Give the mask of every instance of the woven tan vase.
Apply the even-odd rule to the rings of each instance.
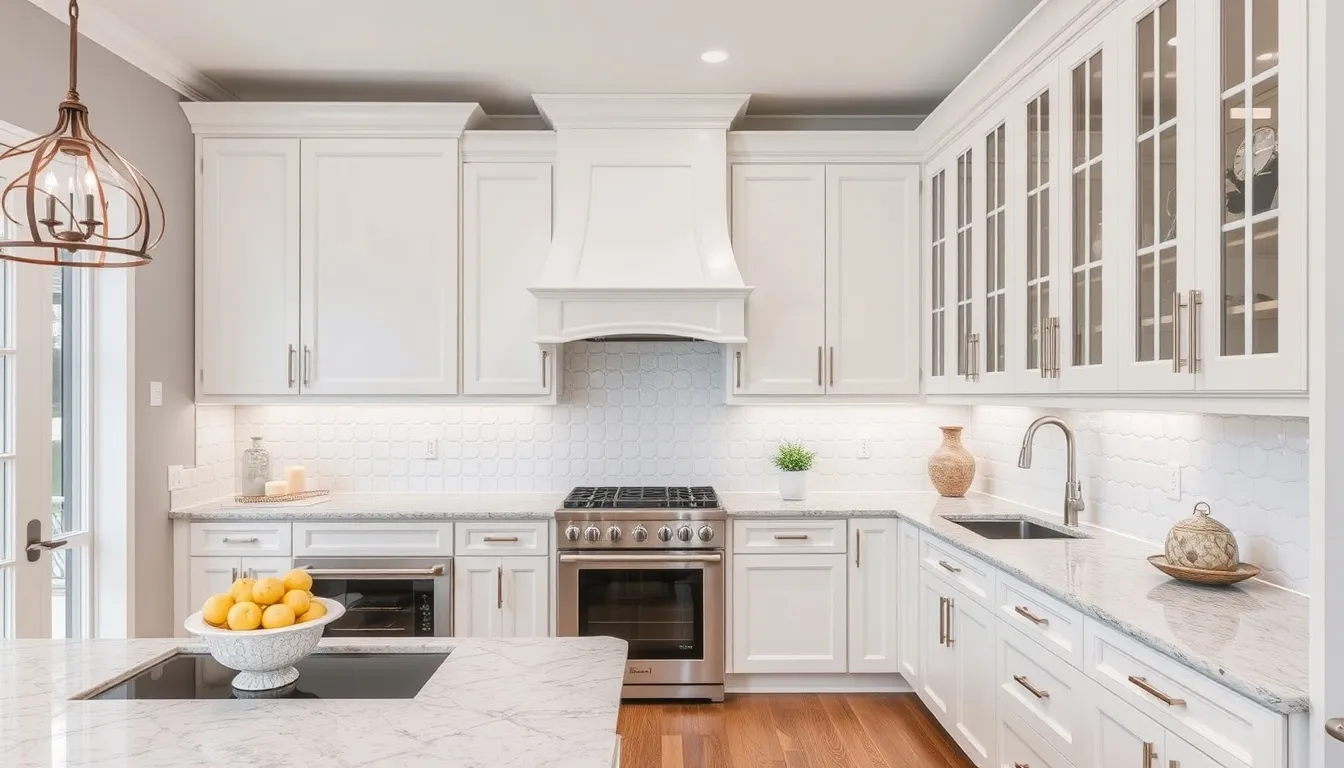
[[[935,489],[944,497],[963,497],[969,488],[975,475],[976,465],[974,457],[966,450],[961,441],[962,426],[945,426],[940,428],[943,433],[942,443],[928,461],[928,475]]]
[[[1165,542],[1165,555],[1168,563],[1189,568],[1222,571],[1237,571],[1239,562],[1238,545],[1234,536],[1226,526],[1211,517],[1211,510],[1207,502],[1199,502],[1195,507],[1193,515],[1179,522],[1170,529]]]

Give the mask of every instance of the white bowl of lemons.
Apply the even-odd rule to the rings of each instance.
[[[228,592],[209,597],[201,610],[188,617],[183,624],[187,631],[202,638],[213,658],[224,666],[238,671],[231,684],[236,690],[259,691],[282,687],[297,680],[299,674],[293,665],[315,650],[326,625],[340,617],[346,610],[339,602],[311,595],[312,578],[303,569],[294,569],[280,578],[240,579],[234,582]]]

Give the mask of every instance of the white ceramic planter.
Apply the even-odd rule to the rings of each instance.
[[[326,606],[328,612],[320,619],[283,628],[234,631],[212,627],[204,622],[199,611],[188,617],[184,623],[185,630],[201,637],[213,658],[224,666],[239,671],[231,683],[234,688],[243,691],[258,691],[279,688],[295,681],[299,675],[293,665],[311,653],[316,647],[323,634],[324,627],[346,612],[340,603],[326,598],[314,597]]]
[[[807,499],[809,471],[779,471],[779,494],[785,500],[801,501]]]

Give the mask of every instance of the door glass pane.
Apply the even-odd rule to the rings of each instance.
[[[1080,267],[1088,261],[1088,223],[1086,202],[1087,196],[1087,175],[1085,168],[1074,173],[1073,178],[1072,202],[1073,214],[1073,267]]]
[[[1163,123],[1176,117],[1178,76],[1177,65],[1178,42],[1177,37],[1177,0],[1170,0],[1159,7],[1159,26],[1157,47],[1159,60],[1157,69],[1159,74],[1156,79],[1159,95],[1157,102],[1157,124]]]
[[[1088,74],[1086,66],[1081,65],[1073,70],[1072,84],[1073,124],[1073,159],[1072,163],[1075,167],[1081,165],[1087,158],[1087,83]]]
[[[1090,77],[1088,107],[1089,158],[1094,159],[1101,157],[1103,147],[1103,130],[1104,124],[1102,119],[1103,105],[1103,87],[1102,54],[1099,50],[1089,61]]]
[[[1174,294],[1177,289],[1177,256],[1175,246],[1161,249],[1159,259],[1157,294],[1160,304],[1158,335],[1160,349],[1158,359],[1172,361],[1174,352],[1173,327],[1173,306]]]
[[[1253,75],[1257,75],[1270,69],[1277,65],[1279,56],[1278,25],[1278,0],[1252,0],[1251,35],[1252,43],[1251,47]]]
[[[1103,192],[1102,171],[1103,165],[1098,159],[1089,169],[1088,173],[1090,185],[1088,197],[1090,211],[1089,216],[1090,235],[1089,240],[1089,254],[1091,262],[1100,262],[1102,255],[1103,241],[1102,228],[1103,224],[1102,217]]]
[[[53,638],[79,638],[87,636],[82,607],[86,604],[88,580],[86,548],[81,546],[67,547],[51,551],[52,565],[51,625]]]
[[[930,230],[932,239],[931,248],[931,298],[930,305],[932,313],[930,328],[930,360],[931,376],[944,376],[943,357],[944,353],[941,341],[941,327],[945,301],[945,289],[943,273],[945,269],[943,236],[944,230],[944,173],[940,171],[932,179],[931,219]]]
[[[1157,202],[1158,206],[1158,242],[1163,243],[1174,240],[1176,236],[1178,198],[1178,156],[1177,125],[1170,125],[1161,132],[1157,158],[1158,188]]]
[[[629,657],[648,660],[665,659],[697,660],[704,658],[704,573],[700,570],[585,570],[579,572],[578,598],[579,636],[608,636],[626,640],[629,644]]]
[[[1084,343],[1086,320],[1086,297],[1085,288],[1086,270],[1074,272],[1073,279],[1073,333],[1071,363],[1076,366],[1086,364],[1086,359]]]
[[[1155,282],[1155,256],[1151,253],[1139,255],[1137,265],[1136,294],[1135,298],[1137,310],[1136,317],[1137,326],[1135,343],[1136,359],[1141,362],[1155,360],[1153,343],[1155,316],[1154,308]]]
[[[1034,189],[1037,185],[1039,158],[1039,102],[1033,99],[1027,106],[1027,189]]]
[[[1222,337],[1221,352],[1224,356],[1240,355],[1245,354],[1245,316],[1246,312],[1244,243],[1245,231],[1242,227],[1224,233],[1222,265],[1223,289]]]
[[[968,150],[958,158],[957,254],[958,262],[958,283],[957,287],[958,309],[958,375],[965,375],[968,371],[968,341],[972,332],[973,271],[974,267],[972,245],[973,226],[972,209],[973,150]]]
[[[1222,0],[1222,54],[1223,68],[1222,89],[1225,91],[1245,81],[1245,8],[1246,0]]]
[[[1028,370],[1035,370],[1039,364],[1039,346],[1041,342],[1038,324],[1039,312],[1039,286],[1029,283],[1027,292],[1026,335],[1028,341],[1027,346],[1027,362],[1026,366]]]
[[[1251,145],[1245,153],[1250,188],[1248,192],[1253,201],[1253,213],[1257,215],[1276,209],[1278,205],[1279,108],[1278,99],[1278,76],[1272,76],[1253,87],[1253,107],[1251,111]]]
[[[1048,182],[1050,177],[1050,163],[1051,159],[1050,138],[1051,134],[1050,119],[1050,91],[1044,91],[1039,98],[1040,107],[1039,111],[1040,119],[1040,141],[1039,145],[1041,176],[1043,182]]]
[[[1090,325],[1089,354],[1089,363],[1093,365],[1102,364],[1102,285],[1103,281],[1102,268],[1099,264],[1090,269],[1090,287],[1091,295],[1088,302]]]
[[[1157,170],[1155,139],[1150,137],[1139,142],[1137,157],[1137,193],[1136,206],[1137,242],[1140,249],[1151,248],[1154,242],[1155,191],[1154,187]]]
[[[1050,188],[1047,186],[1040,191],[1040,208],[1041,214],[1039,220],[1040,234],[1038,240],[1040,250],[1039,263],[1039,272],[1042,277],[1047,277],[1051,274],[1050,265],[1051,252],[1050,245],[1050,225],[1051,221],[1050,210]]]
[[[1278,218],[1271,218],[1252,225],[1252,268],[1251,273],[1254,301],[1248,303],[1253,309],[1252,323],[1252,354],[1268,354],[1278,352]]]
[[[1246,171],[1244,142],[1246,137],[1246,114],[1244,93],[1240,92],[1224,101],[1223,120],[1223,149],[1224,173],[1225,179],[1224,222],[1233,222],[1245,216]]]
[[[1144,133],[1153,129],[1156,124],[1156,79],[1154,46],[1156,31],[1154,14],[1150,13],[1142,18],[1137,26],[1136,37],[1137,129],[1139,133]]]

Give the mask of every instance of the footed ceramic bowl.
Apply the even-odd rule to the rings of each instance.
[[[213,658],[224,666],[238,671],[232,682],[233,687],[241,691],[260,691],[283,687],[297,680],[299,674],[293,665],[312,653],[322,636],[326,625],[341,617],[345,611],[344,606],[331,599],[316,597],[327,609],[326,615],[317,620],[282,628],[235,631],[214,627],[204,622],[199,610],[184,621],[184,629],[202,638]]]

